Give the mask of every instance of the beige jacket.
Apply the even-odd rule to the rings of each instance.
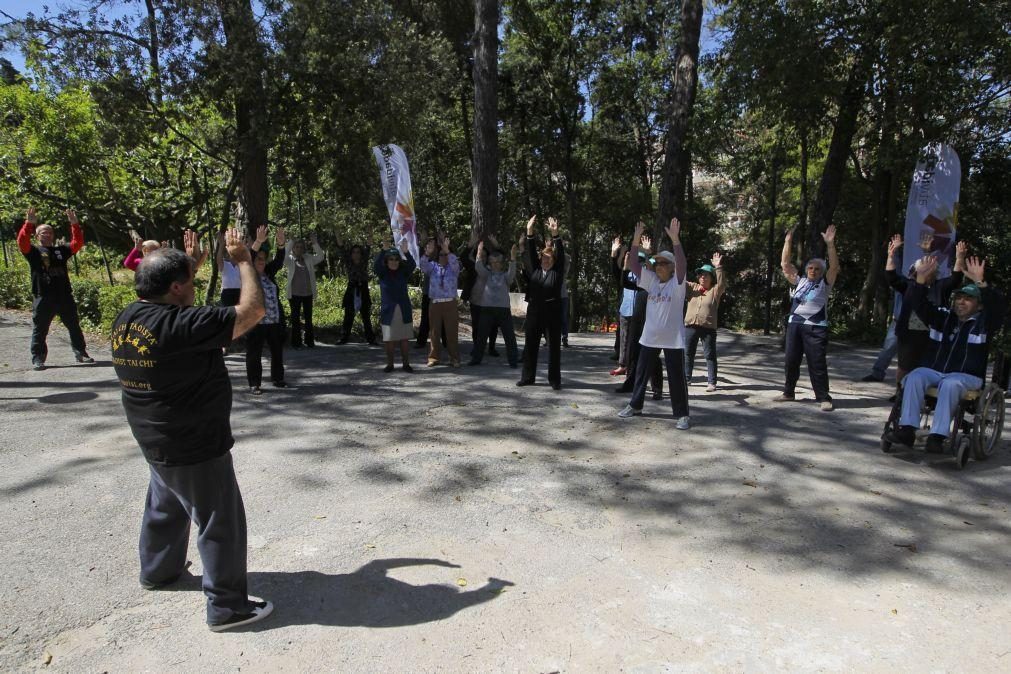
[[[717,328],[719,304],[726,289],[727,284],[725,270],[721,267],[716,267],[717,282],[708,292],[699,283],[687,282],[686,296],[688,301],[685,319],[685,326],[706,328],[715,330]]]

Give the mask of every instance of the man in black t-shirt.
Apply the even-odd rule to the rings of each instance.
[[[88,355],[68,272],[68,262],[84,245],[83,231],[75,212],[69,208],[66,212],[71,228],[71,240],[69,245],[54,245],[55,232],[52,226],[47,224],[38,225],[38,218],[34,207],[29,207],[25,221],[17,236],[18,247],[29,263],[33,297],[33,329],[31,341],[31,353],[33,369],[43,371],[48,354],[47,339],[50,326],[54,317],[58,316],[67,328],[77,363],[91,363],[95,361]],[[33,234],[37,239],[37,245],[32,244]]]
[[[150,479],[140,537],[140,584],[151,590],[173,584],[184,571],[191,522],[198,527],[197,545],[204,568],[202,583],[207,600],[207,622],[215,632],[258,621],[271,613],[271,602],[250,600],[246,590],[246,524],[243,504],[234,473],[230,451],[234,442],[230,427],[231,389],[222,349],[258,323],[265,313],[262,288],[239,230],[229,230],[225,242],[231,259],[239,269],[241,281],[240,301],[235,307],[194,307],[194,253],[198,244],[195,232],[185,232],[185,252],[164,248],[144,257],[134,276],[138,300],[126,307],[114,321],[111,334],[112,360],[122,388],[122,399],[128,422],[150,468]]]

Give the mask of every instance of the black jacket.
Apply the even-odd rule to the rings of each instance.
[[[929,329],[930,341],[921,365],[943,373],[960,372],[977,376],[985,380],[990,338],[995,337],[1003,322],[1007,307],[1005,299],[1001,293],[989,287],[982,288],[982,305],[979,312],[961,322],[951,308],[934,305],[926,296],[928,287],[911,282],[903,301],[909,304]]]
[[[554,237],[552,241],[555,259],[552,267],[546,271],[542,269],[537,250],[535,238],[528,235],[526,245],[530,269],[523,269],[523,275],[527,283],[527,302],[533,304],[560,300],[562,284],[564,280],[563,271],[565,267],[565,254],[562,240],[558,237]]]

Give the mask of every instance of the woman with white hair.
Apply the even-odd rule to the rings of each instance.
[[[828,325],[827,314],[827,303],[838,276],[839,264],[835,243],[836,227],[831,224],[822,235],[827,248],[828,260],[817,258],[810,259],[805,266],[805,276],[800,276],[797,268],[791,261],[792,231],[787,232],[781,256],[781,268],[788,281],[795,287],[791,293],[791,309],[788,319],[786,337],[786,379],[783,392],[775,402],[789,402],[795,400],[795,389],[799,376],[801,360],[806,357],[813,391],[822,411],[830,411],[834,408],[829,391],[829,378],[827,368]]]

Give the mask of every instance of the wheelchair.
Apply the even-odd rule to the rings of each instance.
[[[958,470],[965,467],[970,458],[980,461],[987,459],[995,452],[1001,438],[1005,417],[1005,394],[1011,367],[1011,360],[1002,351],[993,358],[991,379],[980,389],[966,392],[962,397],[952,417],[949,435],[944,444],[945,454],[950,457]],[[892,443],[886,439],[889,432],[898,428],[904,390],[900,387],[883,430],[881,438],[881,448],[883,452],[902,451],[892,449]],[[937,388],[933,386],[927,390],[915,447],[920,447],[929,430],[936,402]]]

